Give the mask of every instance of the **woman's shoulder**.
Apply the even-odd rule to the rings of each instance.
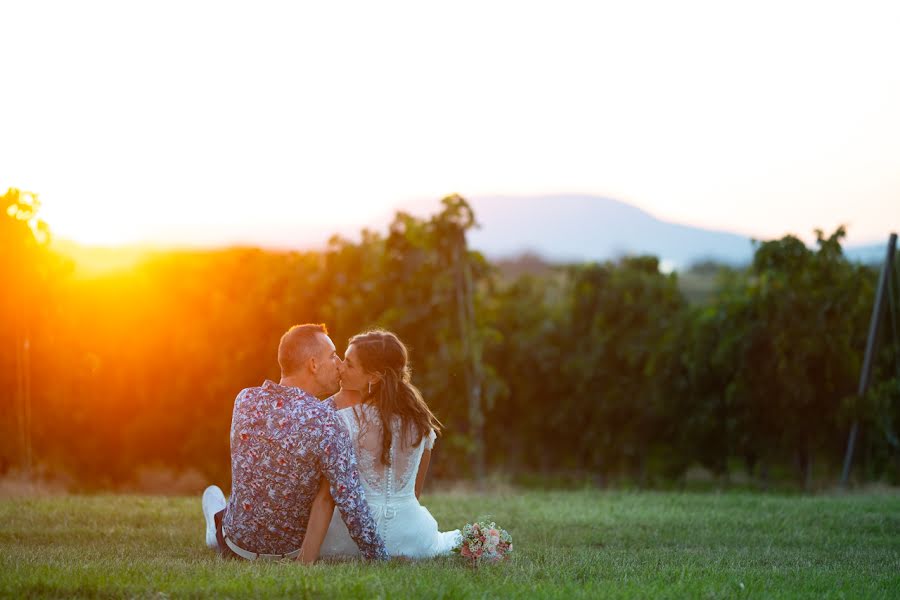
[[[374,422],[380,422],[379,412],[376,407],[366,403],[357,402],[352,404],[342,406],[338,405],[336,412],[342,418],[348,421],[373,423]]]

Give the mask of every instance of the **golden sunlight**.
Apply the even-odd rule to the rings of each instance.
[[[71,214],[52,214],[48,209],[44,214],[53,231],[54,237],[59,237],[85,245],[108,246],[115,246],[135,241],[133,228],[125,227],[112,223],[87,212]]]
[[[92,278],[107,274],[131,269],[140,263],[152,250],[146,247],[133,245],[109,246],[99,246],[83,245],[69,240],[54,238],[51,243],[52,250],[72,260],[73,275],[80,278]]]

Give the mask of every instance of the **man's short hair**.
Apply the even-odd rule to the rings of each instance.
[[[291,375],[299,371],[306,362],[317,354],[323,344],[316,334],[328,334],[325,324],[304,324],[291,327],[281,338],[278,350],[278,361],[283,376]]]

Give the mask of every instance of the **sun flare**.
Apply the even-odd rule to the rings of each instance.
[[[42,190],[40,218],[48,224],[53,238],[67,240],[83,245],[112,247],[142,241],[142,230],[146,222],[135,208],[128,211],[121,207],[121,203],[112,204],[101,201],[82,198],[63,193],[51,187],[47,190]],[[130,212],[134,218],[128,220],[121,218],[119,213]]]
[[[123,228],[103,223],[94,223],[86,220],[81,222],[52,222],[54,235],[80,244],[94,246],[120,246],[134,241]]]

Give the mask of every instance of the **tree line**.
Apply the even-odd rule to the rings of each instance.
[[[70,259],[54,254],[35,197],[12,189],[2,198],[0,278],[5,286],[0,339],[0,472],[67,478],[76,489],[113,488],[127,484],[141,468],[196,469],[211,481],[228,482],[228,438],[232,401],[239,390],[279,376],[274,353],[283,330],[297,322],[325,322],[342,353],[350,336],[375,326],[393,330],[410,346],[414,380],[446,428],[435,456],[433,475],[449,479],[502,473],[520,482],[536,477],[610,484],[668,485],[682,481],[692,467],[701,466],[723,480],[740,472],[763,484],[786,479],[808,487],[835,480],[852,420],[863,423],[854,480],[898,482],[900,470],[897,435],[900,417],[900,346],[895,334],[882,339],[872,390],[864,399],[855,395],[877,276],[875,268],[847,261],[840,246],[846,232],[818,233],[815,249],[793,236],[757,243],[752,264],[744,268],[718,266],[712,294],[689,302],[675,273],[662,273],[656,256],[633,256],[607,262],[506,271],[466,246],[466,234],[477,222],[470,205],[458,195],[444,198],[439,212],[425,219],[399,212],[386,232],[363,231],[358,241],[334,237],[323,251],[280,252],[249,248],[154,252],[133,268],[90,277],[77,276]]]

